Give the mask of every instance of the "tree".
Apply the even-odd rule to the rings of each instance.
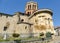
[[[47,32],[46,35],[47,38],[50,38],[51,36],[51,32]]]

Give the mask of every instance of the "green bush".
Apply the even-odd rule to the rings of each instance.
[[[13,33],[13,37],[19,37],[20,35],[16,33]]]
[[[47,32],[46,35],[47,38],[51,37],[51,35],[52,37],[51,32]]]

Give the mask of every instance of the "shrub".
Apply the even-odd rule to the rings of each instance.
[[[46,35],[47,38],[51,37],[51,32],[47,32]]]
[[[20,35],[16,33],[13,33],[13,37],[19,37]]]

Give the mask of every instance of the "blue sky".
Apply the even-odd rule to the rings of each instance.
[[[4,13],[11,14],[11,15],[15,13],[13,12],[18,12],[18,11],[22,12],[26,11],[25,10],[26,1],[27,2],[31,0],[0,0],[0,12]],[[52,9],[53,13],[53,17],[54,25],[56,26],[60,26],[60,0],[32,0],[38,3],[38,7],[39,9],[42,8],[47,8]]]

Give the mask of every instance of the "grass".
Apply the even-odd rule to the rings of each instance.
[[[0,42],[7,41],[18,40],[20,40],[20,38],[18,38],[10,37],[5,40],[1,37],[0,38]]]
[[[0,38],[0,42],[9,41],[8,39],[4,40],[3,38]]]
[[[0,42],[7,41],[19,40],[32,40],[37,39],[41,39],[41,37],[32,37],[24,38],[16,37],[16,38],[14,37],[10,37],[5,40],[1,37],[0,38]]]
[[[33,37],[24,38],[16,37],[18,38],[12,37],[11,37],[5,40],[4,39],[0,37],[0,42],[4,41],[8,41],[17,40],[28,40],[39,39],[38,37],[32,38]]]

